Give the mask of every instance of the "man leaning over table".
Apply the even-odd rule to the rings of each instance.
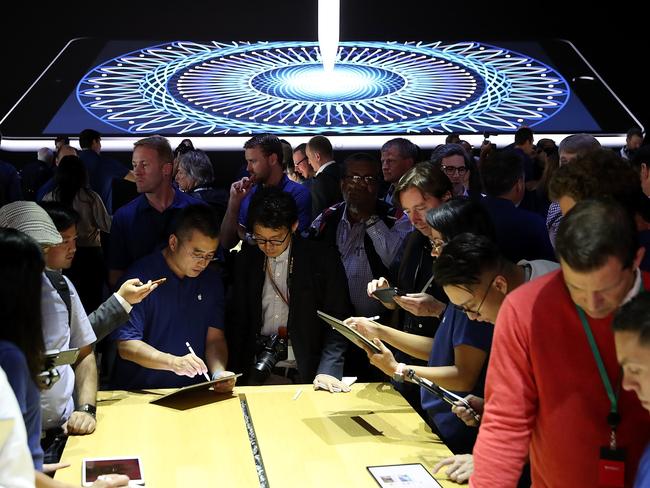
[[[206,205],[192,205],[182,210],[178,218],[176,229],[169,238],[167,247],[139,260],[127,271],[125,278],[137,276],[144,280],[167,279],[159,287],[156,294],[149,295],[131,314],[130,321],[112,334],[119,353],[112,376],[111,386],[115,389],[168,388],[189,386],[203,381],[209,370],[212,380],[233,374],[225,370],[228,354],[223,328],[224,291],[219,273],[207,266],[214,258],[218,243],[219,229],[214,211]],[[231,391],[235,383],[233,379],[219,384],[214,390]],[[186,343],[192,347],[193,352],[189,351]]]

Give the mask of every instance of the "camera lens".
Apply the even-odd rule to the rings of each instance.
[[[251,373],[250,383],[259,385],[264,383],[279,360],[285,360],[287,356],[287,340],[274,333],[263,345],[262,349],[258,355],[257,360]]]

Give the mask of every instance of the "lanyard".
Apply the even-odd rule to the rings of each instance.
[[[621,418],[618,412],[618,396],[620,389],[619,387],[615,394],[603,362],[601,355],[599,351],[585,313],[579,306],[575,305],[577,311],[581,322],[585,331],[591,350],[597,365],[602,382],[610,402],[610,411],[607,417],[607,422],[611,429],[610,444],[610,449],[616,450],[616,437],[615,432],[617,427],[620,423]],[[643,278],[641,284],[640,291],[644,291]]]

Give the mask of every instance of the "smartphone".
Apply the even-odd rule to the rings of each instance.
[[[74,348],[70,349],[61,351],[57,350],[48,350],[44,352],[45,360],[45,364],[48,369],[58,366],[68,365],[74,364],[78,358],[79,352],[79,348]]]
[[[166,278],[162,278],[152,281],[152,285],[155,284],[159,285],[163,283],[168,279]]]
[[[388,303],[392,301],[395,296],[402,296],[407,294],[407,292],[399,289],[396,287],[391,287],[387,288],[383,288],[375,290],[372,294],[378,299],[383,302]]]
[[[132,457],[108,458],[89,458],[83,459],[82,466],[82,486],[86,487],[92,485],[101,475],[118,474],[126,475],[130,478],[129,486],[145,484],[141,461],[139,457],[134,456]]]
[[[379,147],[389,138],[403,136],[428,149],[444,142],[445,133],[453,130],[477,147],[489,131],[492,142],[504,147],[512,142],[514,133],[520,126],[530,126],[538,137],[549,137],[558,142],[567,135],[581,131],[593,134],[606,146],[623,145],[628,128],[642,125],[571,42],[560,40],[520,41],[420,41],[414,42],[340,41],[336,75],[324,83],[313,83],[322,76],[318,43],[310,41],[248,41],[108,40],[84,37],[70,41],[0,122],[3,148],[11,150],[37,150],[58,135],[76,136],[86,127],[100,131],[104,150],[132,150],[134,140],[157,133],[169,137],[173,147],[189,136],[203,150],[239,150],[251,133],[271,132],[283,135],[294,146],[309,139],[316,132],[329,136],[336,149],[362,149]]]

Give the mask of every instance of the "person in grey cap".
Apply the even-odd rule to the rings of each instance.
[[[41,401],[43,435],[42,440],[46,464],[58,462],[68,435],[83,435],[92,433],[96,426],[96,415],[97,369],[93,346],[97,338],[90,321],[83,308],[73,284],[57,270],[46,269],[42,281],[42,314],[45,349],[59,349],[80,348],[79,356],[74,368],[69,365],[57,367],[60,379],[51,389],[42,392]],[[61,235],[45,210],[33,202],[19,201],[0,207],[0,227],[14,228],[27,234],[39,243],[46,257],[51,249],[64,244]],[[114,295],[94,313],[94,322],[105,330],[109,323],[114,328],[128,319],[128,314]],[[141,290],[139,301],[156,286],[149,284],[145,290]],[[75,390],[76,405],[72,397]]]

